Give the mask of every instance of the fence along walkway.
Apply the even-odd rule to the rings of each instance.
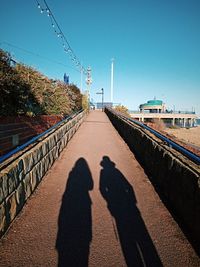
[[[1,242],[0,249],[0,266],[85,266],[154,266],[200,266],[200,260],[165,207],[162,203],[141,167],[127,146],[115,130],[104,113],[99,111],[92,111],[67,146],[30,199]]]

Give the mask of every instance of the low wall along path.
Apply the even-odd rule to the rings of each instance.
[[[114,113],[107,109],[106,112],[115,127],[134,153],[136,154],[138,158],[142,163],[148,173],[153,183],[161,190],[172,209],[179,218],[196,241],[197,242],[199,251],[200,251],[200,178],[200,166],[191,161],[178,152],[168,146],[162,141],[148,131],[137,125],[131,124],[120,118]]]
[[[167,174],[167,168],[162,161],[167,159],[169,169],[176,173],[172,180],[168,177],[170,192],[166,190],[166,194],[170,194],[171,199],[179,208],[179,200],[187,183],[188,186],[187,196],[189,204],[192,199],[189,186],[193,184],[193,193],[196,193],[197,170],[188,161],[187,169],[183,159],[180,165],[176,163],[176,158],[170,159],[170,153],[163,153],[158,140],[148,140],[147,134],[138,129],[134,129],[108,114],[111,120],[124,134],[125,142],[113,126],[105,112],[95,110],[90,112],[84,120],[84,113],[80,115],[56,131],[21,157],[15,160],[8,168],[2,169],[0,191],[1,207],[0,216],[2,234],[26,200],[26,204],[6,233],[0,240],[0,267],[12,266],[19,267],[35,266],[40,267],[66,266],[103,267],[112,266],[179,267],[200,267],[200,259],[195,251],[159,197],[143,168],[130,149],[133,139],[135,149],[142,157],[146,154],[145,165],[149,162],[159,173],[160,185],[168,185],[164,175],[157,165],[161,164],[164,173]],[[29,196],[42,178],[42,181],[33,194]],[[153,156],[157,156],[158,163],[153,161]],[[189,208],[188,204],[185,202],[185,209]],[[59,155],[59,159],[52,163]]]
[[[2,163],[0,166],[0,237],[4,234],[10,224],[22,208],[26,201],[33,192],[40,182],[45,174],[50,168],[54,162],[59,156],[61,152],[67,144],[68,142],[77,130],[84,118],[85,114],[83,111],[81,114],[67,122],[45,138],[35,146],[23,154],[6,167],[4,167]]]

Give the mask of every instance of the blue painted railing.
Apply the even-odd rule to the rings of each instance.
[[[200,165],[200,157],[188,150],[182,146],[169,139],[165,136],[161,134],[155,130],[148,126],[138,121],[127,117],[122,115],[117,112],[116,114],[120,117],[142,127],[142,128],[146,129],[152,133],[157,137],[168,144],[168,146],[169,146],[178,151],[195,163],[199,165]]]
[[[32,138],[28,141],[12,150],[5,154],[1,156],[0,157],[0,164],[10,157],[26,148],[28,146],[34,143],[39,140],[39,139],[47,134],[58,127],[62,124],[69,121],[71,119],[83,111],[81,110],[79,111],[74,113],[68,116],[61,121],[56,124],[47,130],[40,134]]]

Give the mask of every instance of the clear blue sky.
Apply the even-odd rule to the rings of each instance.
[[[114,101],[125,105],[130,109],[137,110],[139,105],[155,97],[164,101],[169,109],[188,110],[195,108],[196,112],[200,115],[200,0],[87,0],[71,0],[65,1],[46,0],[75,53],[85,67],[91,66],[93,82],[91,89],[91,96],[95,101],[100,101],[100,96],[95,94],[103,87],[105,91],[105,100],[110,102],[110,72],[111,58],[115,57],[114,70]],[[47,15],[40,14],[35,0],[0,0],[0,47],[10,52],[16,60],[32,66],[51,78],[63,79],[64,71],[70,76],[70,82],[74,83],[80,87],[80,74],[74,68],[73,63],[63,50],[61,42],[54,32]],[[10,46],[6,42],[50,59],[50,61]],[[58,64],[52,61],[60,62],[65,65]]]

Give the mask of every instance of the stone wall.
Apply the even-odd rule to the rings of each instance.
[[[37,116],[32,117],[24,116],[14,116],[16,117],[8,116],[0,116],[0,156],[1,156],[18,146],[25,143],[25,142],[29,140],[33,137],[43,132],[51,127],[63,119],[63,116],[55,115],[39,115]]]
[[[78,115],[58,128],[51,131],[52,132],[44,137],[30,149],[12,161],[0,165],[0,237],[3,235],[13,220],[22,208],[26,201],[36,188],[45,174],[50,168],[54,162],[59,156],[61,152],[77,130],[84,118],[86,112],[83,112]]]
[[[122,137],[129,146],[144,167],[152,182],[157,188],[173,212],[186,230],[195,240],[198,245],[198,249],[200,249],[200,166],[192,162],[178,152],[168,146],[162,141],[141,127],[125,121],[106,108],[106,112],[111,121]]]

